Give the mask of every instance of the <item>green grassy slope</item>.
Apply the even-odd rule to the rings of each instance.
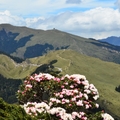
[[[19,57],[20,53],[22,53],[26,52],[28,47],[33,46],[37,44],[41,44],[44,45],[46,43],[53,46],[55,51],[55,49],[60,49],[64,47],[68,49],[74,50],[82,54],[83,54],[94,57],[99,58],[106,61],[110,61],[118,63],[120,63],[120,50],[119,46],[117,49],[116,47],[106,43],[102,43],[98,41],[94,40],[87,39],[79,36],[77,36],[70,34],[57,30],[46,30],[48,31],[34,32],[33,36],[30,41],[29,40],[25,46],[18,49],[17,50],[17,51],[12,54]],[[42,51],[37,51],[38,53]],[[25,57],[27,57],[26,55]],[[32,35],[32,32],[31,33]]]
[[[58,62],[54,64],[55,67],[60,69],[61,67],[62,71],[62,74],[80,74],[85,75],[89,82],[94,84],[98,90],[100,94],[100,99],[102,107],[103,107],[112,113],[112,112],[120,117],[120,93],[116,91],[115,92],[116,85],[117,87],[120,83],[120,75],[119,73],[120,69],[120,65],[110,62],[106,62],[102,61],[99,59],[94,58],[83,55],[80,54],[70,50],[60,50],[62,51],[58,51],[52,52],[44,56],[37,58],[30,59],[31,62],[34,63],[40,64],[43,63],[49,63],[49,61],[54,60],[58,60]]]
[[[18,79],[19,78],[21,79],[29,75],[37,69],[37,67],[41,65],[42,64],[49,64],[51,61],[56,60],[57,60],[57,62],[53,64],[56,70],[61,70],[61,74],[65,75],[66,74],[80,74],[85,75],[89,82],[94,84],[98,90],[100,94],[100,102],[102,106],[103,107],[112,113],[120,117],[120,93],[116,91],[115,90],[116,86],[120,85],[120,75],[119,73],[120,69],[120,65],[110,62],[106,62],[96,58],[85,56],[87,55],[83,55],[71,50],[61,50],[57,51],[51,51],[50,53],[43,56],[34,58],[28,59],[20,64],[15,63],[15,62],[8,57],[4,55],[1,54],[0,57],[0,74],[1,74],[6,77],[10,78],[14,78]]]
[[[89,39],[84,38],[79,36],[74,35],[64,32],[55,29],[49,30],[45,30],[47,31],[42,30],[38,30],[32,29],[25,27],[20,27],[14,26],[7,24],[1,24],[0,27],[0,31],[4,30],[5,37],[7,33],[9,39],[7,41],[3,41],[4,46],[6,46],[7,42],[9,41],[15,48],[14,44],[15,46],[16,44],[17,48],[13,50],[10,54],[21,58],[30,58],[42,55],[46,52],[49,52],[49,50],[64,49],[62,48],[70,49],[74,50],[82,54],[102,59],[102,60],[109,61],[113,62],[120,63],[120,47],[115,46],[105,43],[100,42],[95,40]],[[18,41],[26,42],[24,44]],[[15,36],[15,38],[11,38],[11,36]],[[44,46],[47,42],[48,46]],[[43,47],[41,51],[40,48],[40,47]],[[16,37],[14,34],[16,33],[17,34]],[[13,33],[9,35],[8,35],[10,33]],[[31,54],[31,56],[28,55]],[[10,49],[13,47],[9,48]],[[24,45],[21,45],[22,44]],[[51,47],[53,48],[50,48]],[[37,53],[39,54],[36,54]]]
[[[36,65],[31,64],[27,64],[27,62],[18,63],[14,62],[11,58],[3,54],[0,54],[0,74],[7,78],[22,79],[26,77],[26,76],[31,74],[38,66]]]

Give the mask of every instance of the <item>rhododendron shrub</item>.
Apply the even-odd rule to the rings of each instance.
[[[66,75],[62,81],[61,88],[61,90],[57,92],[54,92],[54,94],[52,98],[50,98],[50,104],[52,107],[61,106],[61,107],[66,109],[68,112],[72,112],[74,108],[75,111],[83,111],[83,108],[86,113],[89,108],[89,110],[100,106],[96,103],[95,102],[99,97],[98,91],[97,90],[93,84],[89,84],[88,80],[86,80],[85,76],[79,75],[70,75],[72,76]]]
[[[17,97],[20,104],[23,104],[29,102],[41,102],[45,100],[46,98],[48,101],[49,94],[51,90],[52,93],[53,89],[55,89],[56,88],[55,83],[56,85],[56,81],[55,79],[54,81],[55,77],[49,74],[44,74],[40,73],[39,75],[35,74],[32,76],[26,78],[23,83],[20,87],[20,88],[17,93]]]
[[[85,76],[79,74],[67,75],[64,76],[59,78],[51,75],[47,73],[40,73],[39,75],[35,74],[27,78],[26,79],[20,87],[17,94],[18,100],[20,104],[24,104],[24,108],[27,114],[28,114],[39,119],[58,120],[58,119],[63,120],[102,120],[104,116],[107,117],[101,112],[93,112],[92,110],[96,108],[96,110],[99,106],[96,102],[96,101],[99,97],[99,95],[98,91],[93,84],[90,84],[88,80],[87,80]],[[108,120],[110,119],[105,119]]]

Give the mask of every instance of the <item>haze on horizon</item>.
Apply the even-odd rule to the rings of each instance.
[[[55,28],[60,30],[63,31],[81,36],[87,38],[93,38],[98,39],[105,38],[111,36],[119,36],[120,30],[120,0],[43,0],[45,1],[37,0],[33,0],[35,1],[29,0],[23,0],[19,1],[13,0],[0,0],[0,24],[7,23],[17,26],[24,26],[36,29],[41,29],[46,30]]]

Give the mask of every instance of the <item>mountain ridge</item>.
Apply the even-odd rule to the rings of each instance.
[[[67,33],[55,29],[51,30],[46,30],[48,31],[30,29],[26,27],[17,27],[5,24],[5,25],[0,26],[0,50],[4,52],[11,52],[9,56],[0,52],[0,74],[4,77],[3,80],[13,80],[23,79],[28,76],[34,73],[44,72],[48,72],[52,70],[58,73],[63,75],[68,74],[81,74],[85,75],[88,80],[95,85],[98,90],[100,94],[100,105],[107,111],[116,117],[116,116],[120,118],[119,114],[120,108],[120,100],[119,93],[115,89],[119,84],[120,73],[119,75],[120,67],[120,46],[115,46],[110,44],[88,39]],[[19,63],[15,62],[11,56],[12,55],[18,57],[25,58]],[[5,84],[5,89],[1,82],[0,84],[5,90],[7,82]],[[13,95],[12,98],[16,98]],[[11,88],[7,90],[11,90]],[[1,49],[4,48],[6,49]],[[18,87],[18,83],[17,84]]]
[[[80,53],[90,56],[98,58],[102,60],[113,62],[120,64],[120,49],[119,45],[118,47],[105,43],[98,41],[85,38],[75,35],[71,34],[61,31],[55,29],[49,30],[43,31],[45,30],[37,30],[25,27],[18,27],[6,24],[5,24],[0,25],[0,32],[1,36],[0,37],[0,50],[5,52],[13,56],[14,56],[26,59],[26,58],[30,58],[44,55],[45,54],[52,50],[71,49]]]
[[[120,37],[112,36],[102,39],[99,39],[99,41],[103,42],[107,42],[108,43],[116,46],[120,46]]]

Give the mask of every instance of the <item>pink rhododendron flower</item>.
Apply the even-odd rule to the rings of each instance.
[[[34,117],[38,116],[41,117],[41,114],[45,116],[50,116],[53,120],[55,116],[57,120],[76,120],[80,119],[81,120],[85,120],[89,119],[89,114],[85,113],[85,111],[89,111],[89,110],[95,107],[97,108],[100,106],[94,101],[97,100],[99,98],[99,94],[98,91],[93,84],[89,84],[89,81],[85,79],[87,78],[84,76],[79,74],[67,75],[64,76],[60,78],[56,77],[53,76],[47,73],[42,73],[38,74],[35,74],[24,81],[23,85],[24,84],[18,92],[19,96],[20,99],[20,97],[22,98],[21,101],[26,103],[23,107],[27,114],[28,114]],[[100,114],[100,118],[102,116],[104,120],[114,120],[111,116],[105,113],[103,114],[104,113]],[[48,92],[48,99],[43,99],[45,94],[46,96]],[[35,102],[28,102],[28,100],[32,101],[32,99]],[[38,103],[37,104],[34,100],[37,100]],[[90,118],[91,116],[93,114],[90,114]]]
[[[27,88],[32,88],[32,85],[31,84],[27,84],[26,87]]]
[[[78,100],[80,101],[76,102],[76,105],[79,106],[83,106],[83,101],[82,100]]]

